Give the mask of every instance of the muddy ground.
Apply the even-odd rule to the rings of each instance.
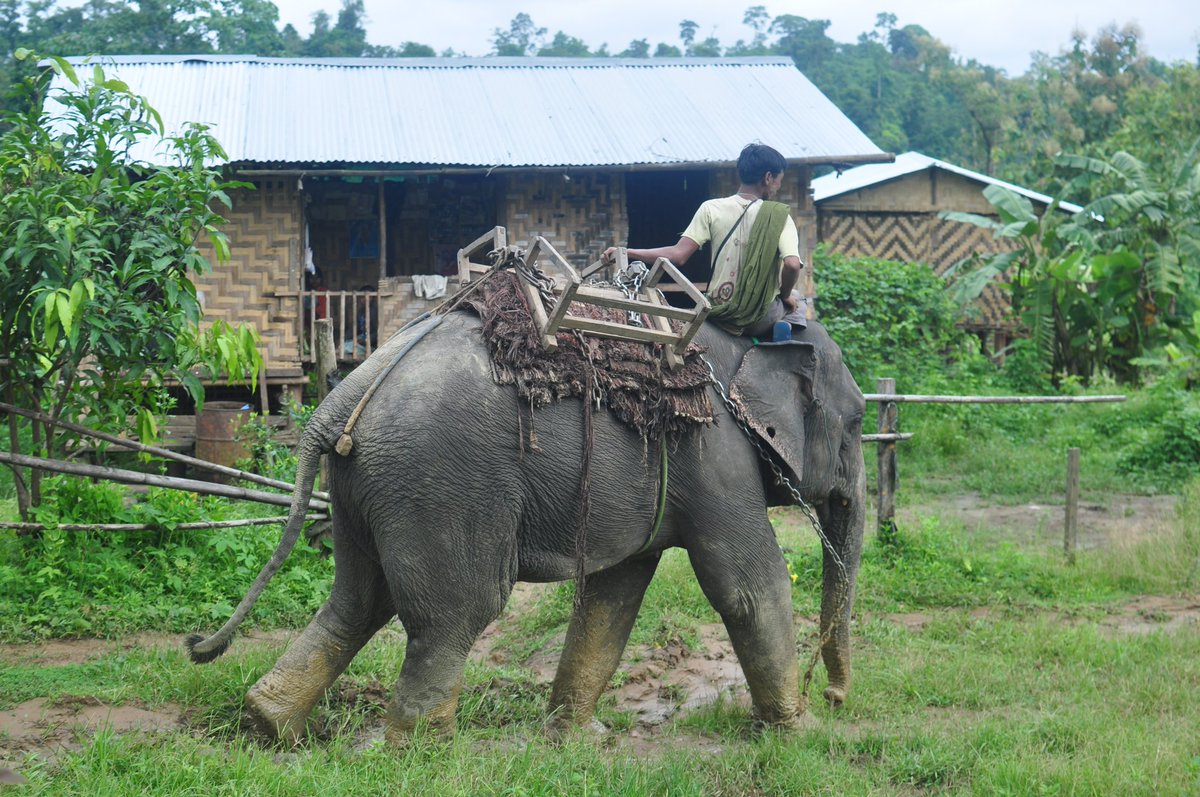
[[[618,705],[635,713],[632,728],[616,736],[613,743],[639,753],[653,752],[662,728],[672,720],[722,699],[748,705],[748,694],[736,658],[722,626],[715,624],[699,628],[699,644],[691,647],[676,639],[656,648],[631,648],[624,657],[614,696]],[[17,764],[31,752],[51,759],[65,751],[78,750],[96,730],[107,725],[114,733],[200,732],[179,705],[107,704],[94,697],[74,697],[54,702],[38,698],[0,710],[0,789],[11,774],[3,768]],[[966,533],[984,533],[1035,545],[1062,546],[1063,506],[1029,505],[988,505],[977,496],[954,496],[900,515],[899,522],[915,522],[919,514],[961,521]],[[1081,504],[1079,546],[1083,548],[1129,545],[1169,523],[1174,513],[1174,497],[1119,496],[1106,503]],[[114,652],[145,647],[176,647],[181,643],[176,635],[144,634],[120,640],[63,640],[24,645],[0,645],[0,664],[54,667],[82,663]],[[1142,596],[1112,609],[1099,623],[1112,634],[1134,634],[1160,630],[1172,631],[1200,624],[1200,595],[1174,597]],[[524,661],[509,661],[509,652],[497,644],[506,627],[548,587],[544,585],[519,585],[503,617],[485,631],[472,653],[475,662],[525,667],[540,686],[551,682],[562,641],[561,634]],[[381,710],[390,690],[375,682],[364,688],[342,683],[334,702],[364,703]],[[932,617],[922,613],[872,615],[860,620],[881,619],[919,631]],[[295,632],[254,633],[237,644],[281,647]],[[798,638],[807,639],[815,632],[816,617],[796,617]],[[707,746],[719,752],[720,742],[698,736],[690,741],[702,753]],[[507,686],[498,681],[478,688],[502,690]],[[1077,622],[1079,618],[1063,615],[1062,622]],[[979,616],[987,617],[989,609],[978,609]],[[670,744],[681,743],[677,733]]]

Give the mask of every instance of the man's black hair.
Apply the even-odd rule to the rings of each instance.
[[[779,174],[785,171],[786,162],[782,154],[770,146],[752,143],[746,146],[740,154],[737,163],[737,170],[739,178],[744,184],[750,185],[757,184],[762,178],[765,173]]]

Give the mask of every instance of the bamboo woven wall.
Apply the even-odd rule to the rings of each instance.
[[[989,232],[969,224],[939,219],[935,213],[908,213],[826,212],[823,208],[819,216],[819,237],[832,251],[841,254],[929,264],[939,276],[957,262],[975,252],[986,253],[1010,250],[1011,246],[995,241]],[[974,316],[968,326],[984,329],[1009,329],[1012,325],[1008,319],[1009,305],[1000,289],[989,285],[976,303]]]
[[[196,287],[202,294],[202,304],[206,325],[218,319],[233,325],[249,323],[257,329],[262,339],[261,352],[269,370],[299,368],[299,344],[294,316],[281,310],[286,304],[270,295],[297,289],[302,266],[300,250],[301,216],[295,179],[257,181],[255,190],[237,189],[230,192],[233,209],[225,211],[227,222],[223,229],[229,240],[231,257],[227,263],[217,263],[210,246],[205,240],[201,247],[214,268],[209,273],[195,278]]]
[[[524,246],[532,234],[541,234],[575,267],[583,267],[596,260],[604,249],[622,240],[628,229],[624,197],[624,180],[621,174],[593,172],[573,175],[569,181],[556,173],[539,173],[509,176],[502,200],[500,224],[507,226],[509,242]]]

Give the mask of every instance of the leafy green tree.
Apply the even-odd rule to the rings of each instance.
[[[627,58],[648,58],[650,55],[650,45],[647,39],[632,40],[628,47],[617,55],[618,57]]]
[[[323,10],[313,15],[314,31],[302,47],[304,55],[312,57],[364,57],[368,51],[365,27],[366,18],[363,0],[342,0],[342,6],[338,13],[336,22],[331,25],[329,14]]]
[[[576,57],[587,57],[593,55],[588,46],[580,39],[570,36],[558,30],[549,45],[540,48],[536,54],[539,56]]]
[[[825,34],[831,24],[830,20],[812,20],[793,15],[782,15],[774,18],[769,31],[779,36],[775,48],[779,54],[789,56],[799,69],[816,83],[824,66],[837,52],[836,43]]]
[[[0,369],[6,401],[56,417],[87,415],[90,424],[126,431],[131,415],[142,439],[155,437],[156,419],[170,407],[165,381],[177,380],[200,402],[204,392],[197,371],[255,378],[261,365],[255,331],[217,326],[201,331],[200,309],[190,277],[211,267],[196,246],[197,237],[206,235],[218,257],[229,256],[214,203],[228,204],[226,181],[205,164],[225,158],[219,144],[203,126],[192,125],[165,139],[176,165],[164,169],[139,162],[129,153],[138,140],[163,137],[162,121],[149,103],[96,66],[85,83],[66,60],[54,58],[48,63],[69,87],[53,91],[47,100],[61,106],[52,119],[35,99],[24,114],[13,116],[0,141],[0,348],[8,362]],[[53,456],[61,453],[62,439],[53,426],[32,424],[33,445]],[[28,487],[17,471],[18,504],[23,516],[39,497],[36,474]],[[21,437],[17,417],[9,415],[10,444],[16,451]],[[37,85],[30,80],[25,89],[36,93]]]
[[[699,25],[694,20],[685,19],[679,23],[680,37],[685,50],[690,49],[695,39],[696,34],[699,29]]]
[[[212,34],[213,48],[217,53],[240,54],[253,54],[263,56],[283,56],[287,51],[284,35],[278,28],[279,15],[276,5],[268,0],[218,0],[210,6],[207,14],[202,20],[204,27]]]
[[[1109,151],[1125,151],[1138,158],[1150,173],[1162,174],[1175,169],[1183,148],[1200,138],[1200,71],[1195,64],[1179,63],[1163,69],[1160,80],[1131,87],[1126,99],[1125,113],[1117,130],[1105,140],[1104,147]]]
[[[1126,275],[1130,306],[1127,318],[1121,318],[1114,335],[1127,361],[1166,344],[1175,330],[1188,329],[1195,309],[1200,309],[1200,138],[1170,170],[1154,171],[1128,152],[1119,152],[1107,159],[1061,154],[1055,163],[1079,174],[1073,184],[1100,195],[1084,208],[1101,227],[1094,237],[1097,248],[1104,252],[1128,250],[1136,254],[1138,267]]]
[[[1052,376],[1087,379],[1104,370],[1127,384],[1140,381],[1138,366],[1156,358],[1160,363],[1188,355],[1195,313],[1200,307],[1200,140],[1168,174],[1156,175],[1130,154],[1121,152],[1108,159],[1077,155],[1058,155],[1054,163],[1076,175],[1069,188],[1099,196],[1068,222],[1053,203],[1039,219],[1028,200],[1000,186],[989,186],[983,193],[997,211],[997,218],[943,212],[943,218],[974,223],[1013,245],[1015,250],[972,260],[959,274],[955,289],[963,300],[973,300],[989,282],[1006,280],[1013,310],[1040,346]]]
[[[508,31],[494,30],[492,39],[493,49],[493,54],[499,56],[525,56],[537,53],[547,33],[547,29],[537,27],[528,14],[522,12],[517,14],[511,22]]]
[[[996,211],[996,217],[966,213],[942,211],[941,218],[970,223],[991,231],[997,240],[1009,244],[1010,251],[969,258],[947,272],[955,280],[950,293],[964,306],[976,300],[986,286],[994,282],[1008,290],[1012,312],[1036,343],[1043,369],[1057,385],[1063,376],[1089,379],[1101,363],[1112,318],[1122,311],[1111,298],[1101,306],[1092,300],[1091,288],[1094,281],[1088,258],[1093,254],[1092,241],[1077,223],[1059,212],[1056,201],[1039,217],[1028,199],[1002,186],[990,185],[982,192]],[[1128,268],[1128,253],[1123,253],[1114,267]]]
[[[364,57],[385,58],[421,58],[434,57],[438,54],[431,46],[409,41],[397,47],[385,45],[366,45]]]

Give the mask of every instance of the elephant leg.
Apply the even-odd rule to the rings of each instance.
[[[551,715],[546,731],[554,738],[571,728],[585,725],[592,719],[597,701],[617,668],[647,588],[656,570],[661,555],[655,554],[626,561],[587,577],[583,601],[573,614],[553,684],[549,707]]]
[[[822,656],[828,675],[829,684],[823,695],[833,708],[840,706],[848,694],[851,682],[850,621],[861,554],[864,517],[862,503],[834,499],[817,511],[830,545],[822,544],[823,558],[823,586],[821,606],[821,622]]]
[[[456,713],[466,660],[473,644],[486,627],[499,616],[509,596],[514,579],[506,575],[497,581],[496,572],[509,572],[496,561],[475,562],[462,572],[465,578],[424,579],[388,574],[395,601],[408,636],[404,662],[386,716],[385,739],[390,745],[404,747],[414,734],[424,729],[447,735],[455,733]],[[510,559],[515,562],[515,549]],[[440,573],[435,569],[425,573]]]
[[[688,548],[690,559],[704,593],[722,618],[748,683],[753,703],[755,726],[799,727],[805,708],[800,696],[789,579],[784,560],[769,524],[764,517],[761,532],[748,534],[744,529],[706,529],[701,540]]]
[[[244,700],[252,719],[266,732],[276,737],[296,741],[302,734],[307,716],[336,678],[343,672],[355,655],[395,614],[382,569],[359,549],[335,536],[335,575],[331,595],[311,622],[277,662],[251,689]]]

